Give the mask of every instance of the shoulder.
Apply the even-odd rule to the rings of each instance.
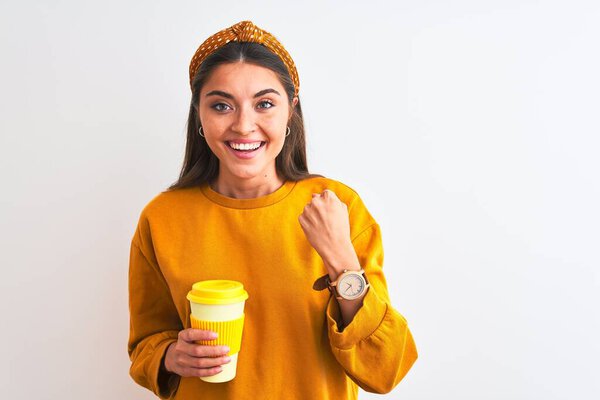
[[[328,189],[334,192],[338,198],[349,206],[360,197],[358,194],[353,188],[342,182],[328,177],[313,177],[302,180],[297,183],[298,190],[313,193],[321,193],[323,190]]]
[[[199,187],[190,187],[192,188],[187,188],[162,191],[153,197],[143,208],[140,216],[141,218],[152,219],[161,218],[163,215],[167,217],[172,216],[185,209],[190,205],[197,201],[198,195],[201,194]]]
[[[186,216],[186,211],[194,204],[194,200],[198,198],[199,188],[186,188],[184,189],[166,190],[155,195],[142,209],[139,215],[136,230],[134,234],[133,241],[141,248],[148,248],[152,247],[152,241],[153,232],[163,230],[175,224]]]
[[[347,205],[353,238],[366,229],[377,224],[375,220],[359,195],[356,190],[344,183],[334,179],[323,177],[314,177],[297,182],[298,191],[304,191],[303,195],[310,199],[312,193],[320,193],[326,189],[333,191],[339,199]]]

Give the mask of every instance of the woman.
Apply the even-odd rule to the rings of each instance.
[[[190,64],[191,102],[185,160],[179,181],[149,202],[142,212],[131,245],[129,285],[131,326],[128,350],[132,363],[130,373],[134,380],[164,399],[253,399],[274,398],[297,399],[355,399],[359,389],[386,394],[403,378],[418,356],[405,319],[391,306],[382,269],[383,256],[380,229],[356,192],[340,182],[308,173],[298,76],[290,55],[272,35],[245,20],[210,37],[199,48]],[[210,332],[190,328],[190,308],[186,295],[194,282],[212,279],[229,279],[242,282],[251,296],[246,303],[244,333],[235,379],[225,383],[206,383],[197,377],[216,375],[229,360],[227,347],[196,344],[201,340],[214,339]],[[334,285],[341,276],[353,278],[343,287]]]

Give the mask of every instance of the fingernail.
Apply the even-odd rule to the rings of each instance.
[[[224,357],[224,359],[223,359],[225,363],[229,363],[231,360],[231,358],[227,356],[228,357]]]
[[[212,339],[216,339],[218,336],[219,335],[215,332],[211,332],[209,335],[210,338]]]
[[[223,346],[222,349],[223,353],[229,353],[230,349],[228,346]]]

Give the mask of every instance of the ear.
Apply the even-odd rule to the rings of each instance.
[[[295,96],[292,101],[292,103],[289,109],[289,115],[288,122],[291,121],[293,113],[295,107],[298,103],[298,98],[299,97]]]

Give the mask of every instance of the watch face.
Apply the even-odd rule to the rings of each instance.
[[[361,274],[349,274],[341,279],[338,283],[337,288],[338,293],[344,298],[348,299],[352,299],[360,296],[365,289],[365,281]]]

